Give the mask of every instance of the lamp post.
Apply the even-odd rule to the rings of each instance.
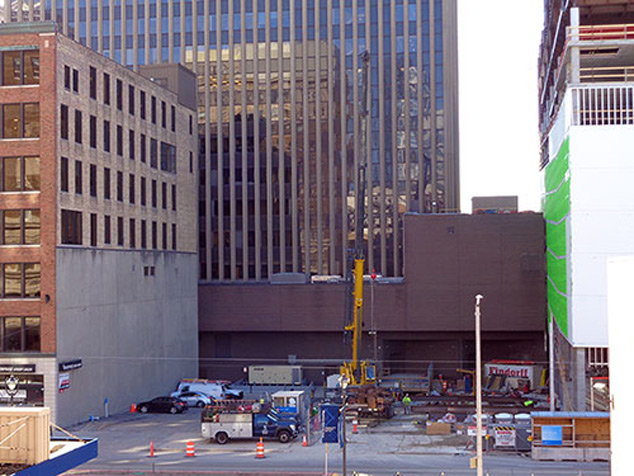
[[[10,398],[10,405],[13,406],[14,404],[14,398],[18,391],[18,386],[19,380],[13,375],[12,375],[6,379],[5,382],[6,391]]]
[[[377,275],[374,268],[371,275],[372,282],[371,283],[371,329],[370,333],[373,337],[373,355],[374,363],[378,368],[378,351],[377,334],[377,330],[375,325],[374,314],[374,288],[375,282]],[[377,370],[377,375],[379,374]]]
[[[481,331],[480,324],[481,318],[480,303],[483,298],[481,294],[475,295],[475,313],[476,367],[475,371],[476,383],[476,472],[477,476],[483,476],[482,446],[482,396],[481,373]]]

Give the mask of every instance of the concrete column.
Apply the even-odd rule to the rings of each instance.
[[[571,34],[570,53],[571,51],[569,67],[569,83],[576,84],[580,82],[580,56],[579,47],[576,46],[579,39],[579,10],[576,6],[570,9],[570,20]]]
[[[574,392],[574,411],[586,411],[586,396],[587,394],[586,389],[587,385],[586,378],[586,370],[585,348],[572,348],[572,367],[571,376],[573,380]]]

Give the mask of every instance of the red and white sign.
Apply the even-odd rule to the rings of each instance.
[[[59,380],[58,387],[59,393],[62,393],[70,387],[70,375],[69,373],[65,373],[63,374],[59,374]]]
[[[509,429],[495,428],[495,447],[513,448],[515,447],[516,439],[516,433],[515,429]]]
[[[467,431],[467,435],[471,437],[475,437],[477,434],[477,426],[468,426]],[[484,426],[481,429],[481,437],[485,437],[487,433],[487,428],[488,427]]]
[[[496,375],[501,375],[514,378],[519,378],[533,381],[534,371],[534,367],[529,365],[525,366],[521,365],[501,364],[486,364],[485,367],[487,376]]]

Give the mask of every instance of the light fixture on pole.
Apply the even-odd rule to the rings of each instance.
[[[370,333],[373,337],[373,353],[374,365],[378,367],[378,352],[377,331],[375,323],[374,314],[374,290],[375,282],[377,275],[374,268],[371,275],[372,282],[371,283],[371,328]]]
[[[481,318],[480,303],[483,298],[481,294],[475,295],[475,324],[476,366],[475,370],[476,386],[476,472],[477,476],[483,476],[482,445],[482,403],[481,348]]]
[[[10,375],[5,381],[5,385],[6,391],[10,398],[10,405],[13,406],[14,404],[14,398],[18,391],[18,387],[19,381],[14,375]]]

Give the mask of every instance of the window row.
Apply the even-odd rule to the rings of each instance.
[[[127,112],[134,116],[138,113],[141,119],[147,120],[148,116],[148,95],[145,91],[138,89],[130,83],[127,87]],[[88,85],[89,97],[97,101],[97,97],[99,86],[98,73],[96,67],[90,66],[89,70]],[[110,74],[104,72],[101,79],[102,85],[102,100],[105,105],[111,105],[112,95],[112,80]],[[124,111],[124,84],[121,79],[115,78],[114,85],[114,99],[117,110]],[[150,95],[149,104],[150,119],[153,124],[157,124],[158,110],[158,102],[156,96]],[[160,123],[163,128],[168,128],[168,110],[166,101],[160,100]],[[174,132],[176,131],[176,109],[175,105],[170,105],[169,114],[170,129]],[[79,72],[73,68],[72,73],[72,83],[73,91],[79,93]],[[71,83],[70,72],[71,68],[65,65],[65,85],[66,89],[70,90]],[[66,80],[66,71],[68,71],[68,83]],[[78,83],[75,88],[75,81]],[[190,134],[192,134],[191,128],[190,126]]]
[[[156,221],[142,220],[131,218],[127,220],[123,217],[113,217],[105,214],[101,219],[103,220],[103,245],[128,246],[132,248],[150,249],[177,250],[177,233],[176,224],[160,223]],[[67,210],[62,210],[62,244],[83,244],[83,219],[82,212]],[[95,247],[99,246],[99,216],[92,212],[89,216],[89,224],[90,246]],[[139,226],[137,230],[137,221]]]
[[[30,85],[39,84],[40,78],[40,73],[39,50],[33,49],[34,50],[10,51],[2,52],[2,86]]]
[[[0,341],[1,345],[0,352],[39,352],[41,348],[40,341],[40,317],[19,317],[10,316],[6,317],[0,317]]]
[[[150,188],[149,193],[151,207],[158,208],[159,188],[160,185],[161,208],[168,210],[168,202],[171,202],[171,209],[175,211],[177,207],[177,192],[176,185],[158,181],[154,179],[150,180],[143,176],[137,181],[136,175],[132,173],[127,174],[127,190],[124,181],[125,174],[121,171],[112,171],[109,167],[104,167],[102,173],[102,197],[106,200],[113,200],[113,181],[114,183],[114,198],[120,202],[124,202],[127,196],[128,203],[133,204],[137,203],[137,182],[139,187],[139,193],[138,197],[140,205],[147,206],[148,198],[148,183]],[[73,166],[72,179],[74,186],[74,193],[80,195],[84,194],[84,173],[82,160],[71,160],[66,157],[61,157],[60,170],[60,188],[62,192],[70,192],[71,176],[71,161]],[[91,197],[98,197],[98,180],[97,165],[89,163],[88,176],[88,192]]]
[[[31,191],[40,191],[40,157],[0,157],[0,191],[8,192]]]
[[[40,210],[32,209],[27,209],[23,210],[6,210],[0,211],[0,220],[2,244],[7,245],[40,244],[41,228]]]
[[[0,291],[0,297],[6,299],[33,298],[38,298],[40,295],[40,282],[41,278],[40,263],[5,263],[0,266],[2,288]]]
[[[40,114],[39,103],[22,103],[18,104],[4,104],[2,107],[2,138],[6,139],[21,138],[38,138],[40,135]]]
[[[127,143],[128,159],[135,160],[137,156],[137,136],[138,138],[138,155],[141,162],[146,163],[148,159],[148,139],[145,133],[136,135],[134,130],[130,129],[125,133],[122,125],[117,125],[114,131],[115,151],[118,156],[124,156],[124,143]],[[150,137],[149,144],[149,163],[152,168],[159,168],[164,171],[176,174],[176,147],[163,141],[160,142]],[[60,137],[69,141],[70,133],[70,109],[66,104],[60,104]],[[113,132],[110,121],[103,119],[102,132],[102,141],[103,151],[110,153],[112,149]],[[75,109],[74,114],[74,127],[73,136],[75,143],[83,144],[83,116],[82,111]],[[91,148],[96,149],[98,144],[97,117],[89,114],[89,144]]]

